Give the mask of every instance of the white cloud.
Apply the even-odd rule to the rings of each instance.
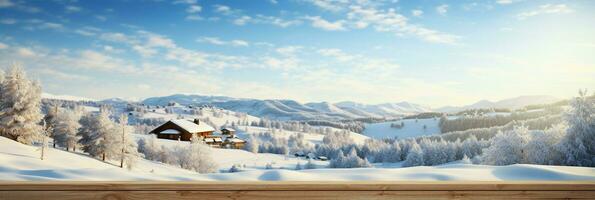
[[[26,57],[32,57],[36,56],[36,53],[32,50],[28,48],[22,47],[17,49],[17,53],[19,56]]]
[[[229,43],[233,46],[249,46],[249,43],[247,41],[241,40],[233,40]]]
[[[176,47],[174,41],[169,38],[159,35],[155,34],[147,33],[146,32],[147,38],[146,46],[151,47],[155,47],[172,48]]]
[[[107,17],[102,15],[95,15],[95,18],[100,21],[105,22],[103,21],[107,21]]]
[[[449,6],[447,4],[443,4],[441,5],[436,7],[436,11],[441,15],[445,15],[447,13]]]
[[[278,1],[276,0],[270,0],[268,1],[272,4],[278,4]]]
[[[359,6],[351,6],[346,19],[351,20],[350,23],[355,23],[360,22],[370,24],[376,31],[383,32],[391,32],[399,36],[405,36],[412,35],[429,42],[439,43],[454,44],[456,43],[459,37],[454,35],[443,33],[417,25],[408,23],[408,19],[404,16],[398,13],[393,9],[383,10],[372,8],[366,8]]]
[[[4,43],[0,42],[0,49],[5,49],[9,47],[10,46]]]
[[[305,0],[316,6],[325,10],[336,12],[343,10],[349,2],[348,0]]]
[[[286,47],[282,47],[275,49],[277,53],[288,56],[290,56],[294,55],[304,47],[300,46],[284,46]]]
[[[217,4],[213,6],[215,12],[220,13],[224,15],[233,15],[231,14],[239,13],[239,10],[234,10],[229,7],[229,6],[218,4]]]
[[[0,22],[1,24],[5,24],[9,25],[12,24],[16,24],[17,22],[17,20],[10,18],[4,18],[6,19],[1,19]]]
[[[340,49],[336,49],[335,48],[331,49],[320,49],[316,51],[321,55],[329,57],[332,57],[338,60],[338,61],[345,62],[350,61],[356,58],[356,56],[350,55],[347,54]]]
[[[138,45],[134,45],[133,47],[132,45],[132,49],[143,57],[150,57],[156,54],[157,52],[157,50],[152,48],[150,48],[143,46]]]
[[[320,16],[316,16],[312,17],[309,16],[305,17],[305,18],[312,21],[312,26],[318,28],[331,31],[337,31],[346,30],[346,28],[344,26],[345,21],[344,20],[340,20],[333,22],[331,22],[321,18]]]
[[[38,72],[45,75],[62,80],[71,80],[80,81],[89,80],[89,78],[90,77],[86,76],[75,74],[71,71],[68,71],[67,73],[49,68],[44,68],[37,71]]]
[[[524,19],[535,16],[546,14],[565,14],[574,12],[575,11],[567,6],[568,5],[562,4],[545,4],[540,6],[537,9],[530,11],[519,13],[517,16],[518,19]]]
[[[284,28],[295,25],[301,24],[301,21],[299,20],[288,20],[273,16],[257,15],[256,14],[256,19],[253,21],[256,23],[270,24],[278,26]]]
[[[58,23],[45,22],[41,24],[40,24],[38,28],[41,29],[48,29],[61,30],[65,27],[63,25]]]
[[[100,35],[100,38],[104,40],[115,42],[130,42],[131,40],[129,37],[122,33],[104,33]]]
[[[0,8],[4,8],[13,6],[16,5],[12,2],[10,1],[12,0],[0,0]]]
[[[202,42],[211,44],[216,45],[226,45],[240,47],[240,46],[244,47],[249,46],[249,42],[242,40],[238,40],[224,41],[216,37],[204,37],[197,39],[197,42]]]
[[[417,17],[421,17],[422,16],[424,12],[421,10],[412,10],[411,12],[413,16]]]
[[[190,5],[186,10],[186,12],[191,13],[197,13],[201,11],[202,9],[202,7],[198,5]]]
[[[65,8],[66,12],[70,13],[79,12],[83,9],[81,7],[69,5],[70,6],[66,6]]]
[[[235,19],[233,22],[234,24],[239,25],[241,26],[246,24],[247,23],[251,20],[252,20],[252,17],[244,15],[239,18]]]

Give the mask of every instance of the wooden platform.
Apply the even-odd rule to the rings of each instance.
[[[34,182],[0,182],[0,200],[15,200],[38,199],[50,200],[57,199],[137,199],[141,200],[164,199],[279,199],[283,200],[294,199],[509,199],[595,199],[595,182],[456,182],[444,181],[422,182]]]

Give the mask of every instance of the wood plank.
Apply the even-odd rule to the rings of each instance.
[[[237,182],[233,181],[229,182],[170,182],[165,181],[121,182],[108,182],[70,181],[38,182],[18,181],[4,182],[0,181],[0,191],[40,191],[63,190],[87,190],[91,191],[106,190],[112,191],[123,190],[164,191],[172,190],[179,191],[255,191],[263,190],[268,191],[338,191],[342,190],[351,191],[432,191],[440,190],[455,191],[543,191],[551,190],[566,191],[595,191],[595,182],[589,181],[539,182],[504,181],[496,182],[468,181],[437,181],[415,182],[387,182],[383,181],[379,182],[375,181],[337,182],[271,182],[265,181],[257,182],[253,181],[245,182]]]
[[[84,191],[0,191],[0,199],[5,200],[16,200],[27,199],[34,200],[39,199],[47,200],[98,199],[127,199],[136,200],[171,199],[211,199],[215,200],[222,199],[244,200],[259,199],[265,200],[272,199],[347,199],[375,199],[379,200],[390,199],[505,199],[509,200],[514,199],[591,199],[595,198],[595,191],[310,191],[306,192],[302,191],[93,191],[95,192]]]
[[[79,182],[74,181],[38,182],[26,182],[0,182],[0,200],[41,199],[47,200],[62,199],[135,199],[149,200],[156,199],[279,199],[287,200],[297,199],[457,199],[595,199],[595,182],[513,182],[482,182],[472,181],[418,182]]]

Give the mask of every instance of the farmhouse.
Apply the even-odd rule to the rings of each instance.
[[[192,121],[182,119],[168,121],[150,132],[152,134],[156,134],[158,138],[185,141],[190,141],[193,135],[198,136],[206,144],[218,148],[224,147],[229,148],[237,148],[235,149],[243,148],[246,142],[243,140],[235,137],[235,130],[230,128],[223,128],[221,131],[222,134],[214,134],[215,129],[205,123],[201,123],[197,118]]]
[[[206,124],[202,123],[197,119],[190,121],[183,119],[172,120],[168,121],[160,126],[151,131],[152,134],[156,134],[158,138],[164,139],[168,139],[186,141],[190,141],[193,134],[197,134],[198,136],[205,137],[209,135],[212,135],[215,130],[214,128]]]

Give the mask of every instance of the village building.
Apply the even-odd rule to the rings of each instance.
[[[198,136],[204,143],[212,147],[219,148],[234,148],[239,149],[245,146],[246,141],[236,137],[235,134],[235,130],[230,128],[224,128],[221,130],[221,134],[215,134],[215,129],[207,124],[200,122],[197,118],[192,121],[184,119],[169,120],[149,133],[156,134],[157,138],[184,141],[190,141],[193,136],[194,135]]]

